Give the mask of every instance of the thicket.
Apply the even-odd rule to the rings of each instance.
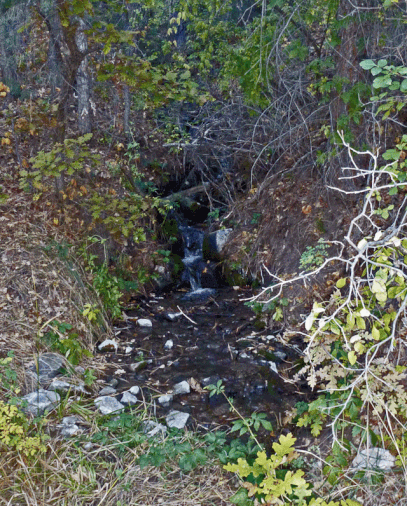
[[[405,390],[405,325],[407,242],[404,228],[407,138],[404,127],[407,80],[404,6],[396,0],[318,0],[291,3],[284,0],[262,1],[150,0],[140,3],[46,0],[30,3],[11,0],[0,5],[0,52],[2,116],[1,142],[5,160],[17,166],[22,191],[32,192],[35,200],[48,201],[55,212],[54,226],[82,223],[85,240],[81,249],[96,290],[113,318],[120,316],[119,276],[111,272],[111,262],[125,253],[143,250],[146,261],[135,277],[142,282],[150,278],[144,273],[167,259],[151,255],[151,245],[159,238],[159,224],[174,207],[165,197],[170,182],[177,191],[203,184],[213,217],[248,194],[260,197],[280,175],[294,177],[310,169],[328,191],[336,190],[357,211],[341,241],[317,244],[302,252],[299,275],[293,279],[274,278],[277,283],[261,292],[254,302],[269,304],[280,297],[289,283],[308,280],[333,264],[338,266],[336,285],[328,300],[317,299],[304,325],[304,364],[297,376],[305,375],[309,385],[318,391],[318,398],[299,412],[299,426],[310,426],[314,436],[330,425],[334,447],[327,473],[332,484],[338,482],[357,447],[381,445],[398,455],[398,464],[405,470],[406,395]],[[242,477],[272,476],[293,445],[287,444],[274,459],[262,456],[234,468]],[[264,481],[251,488],[252,495],[278,505],[277,482],[266,485]],[[298,472],[288,476],[301,495],[305,490]],[[2,408],[4,424],[20,415]],[[102,250],[98,256],[87,247],[94,237]],[[292,501],[290,484],[286,485],[284,501]],[[305,492],[297,504],[324,504],[307,500]],[[14,177],[3,169],[3,179]],[[278,321],[284,315],[279,304]]]

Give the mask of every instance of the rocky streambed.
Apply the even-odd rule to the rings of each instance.
[[[236,417],[230,410],[226,399],[220,395],[210,396],[205,387],[221,380],[227,395],[243,415],[248,416],[254,411],[266,412],[270,419],[279,419],[300,400],[304,400],[308,392],[299,392],[296,386],[288,381],[298,356],[296,352],[281,343],[278,332],[273,335],[258,328],[254,314],[243,302],[251,295],[251,290],[225,288],[212,293],[203,300],[188,300],[184,292],[175,292],[168,296],[151,294],[148,298],[139,299],[136,309],[127,313],[127,321],[116,327],[116,337],[113,343],[98,344],[98,353],[102,353],[107,366],[105,382],[115,389],[110,393],[118,398],[132,388],[139,388],[145,398],[152,403],[157,416],[165,417],[173,410],[189,414],[188,423],[208,427],[223,425]]]

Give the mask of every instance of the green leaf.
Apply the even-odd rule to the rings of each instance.
[[[389,87],[392,83],[392,79],[388,76],[381,76],[374,79],[373,83],[373,87],[376,88],[380,88]]]
[[[375,62],[373,60],[369,59],[370,60],[365,60],[360,63],[360,66],[365,70],[369,70],[376,66]]]
[[[400,91],[404,92],[402,93],[407,93],[407,79],[404,79],[401,83],[400,87]]]
[[[354,351],[350,351],[348,354],[348,359],[350,364],[353,365],[356,363],[357,359],[357,357]]]
[[[388,63],[387,60],[383,59],[380,59],[377,64],[380,67],[385,67],[387,64]]]
[[[239,506],[252,506],[253,504],[252,500],[248,497],[248,491],[244,488],[240,488],[233,496],[229,498],[229,501]]]

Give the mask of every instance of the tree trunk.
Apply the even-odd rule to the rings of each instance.
[[[131,139],[130,118],[131,103],[131,99],[129,87],[126,83],[123,87],[124,101],[124,131],[126,135],[128,141],[132,140]]]
[[[92,110],[90,104],[91,86],[91,82],[88,69],[88,58],[86,55],[81,62],[77,71],[76,78],[76,89],[78,97],[78,127],[81,135],[92,132]],[[79,50],[82,54],[86,54],[87,50],[88,50],[87,37],[84,31],[86,28],[85,22],[81,19],[80,19],[78,28],[76,34],[76,43]]]

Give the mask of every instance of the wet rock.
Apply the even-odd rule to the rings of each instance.
[[[134,372],[138,372],[142,370],[147,366],[147,362],[145,361],[141,361],[129,365],[131,371]]]
[[[186,394],[190,393],[190,386],[188,382],[186,381],[182,381],[182,382],[175,384],[173,388],[173,395],[179,395]]]
[[[222,259],[221,253],[225,246],[227,242],[232,231],[232,229],[223,229],[211,233],[205,236],[203,242],[203,250],[204,258],[211,260],[218,261]]]
[[[287,358],[287,354],[285,352],[281,351],[274,351],[274,355],[278,358],[283,361]]]
[[[173,399],[173,395],[169,394],[159,396],[157,400],[160,405],[164,407],[169,407]]]
[[[139,319],[138,318],[137,323],[140,327],[144,327],[147,328],[152,327],[152,321],[148,319]]]
[[[40,416],[47,412],[51,411],[58,405],[60,401],[60,397],[58,393],[52,391],[48,391],[43,389],[38,390],[26,395],[20,399],[28,405],[24,406],[24,404],[21,409],[26,413],[35,416]]]
[[[51,384],[49,385],[48,390],[50,391],[69,392],[76,394],[82,393],[83,394],[88,394],[83,384],[78,385],[72,384],[66,381],[60,380],[53,380]]]
[[[107,339],[101,343],[98,347],[99,351],[104,352],[117,352],[118,347],[118,343],[116,341],[109,339]]]
[[[129,391],[132,395],[137,396],[140,392],[140,387],[136,386],[132,386],[129,390]]]
[[[95,399],[94,403],[102,414],[105,415],[117,412],[121,412],[125,406],[114,398],[109,396],[102,396]]]
[[[182,412],[174,410],[167,415],[166,420],[167,426],[171,428],[183,429],[185,426],[188,420],[190,415],[187,413]]]
[[[167,350],[168,350],[172,349],[174,344],[172,339],[168,339],[164,345],[164,349]]]
[[[182,313],[180,312],[178,313],[166,313],[164,314],[164,318],[168,321],[173,322],[178,320],[182,315]]]
[[[99,396],[108,396],[112,395],[116,393],[116,389],[110,386],[105,386],[107,387],[102,388],[99,393]]]
[[[44,386],[51,380],[60,374],[67,366],[66,358],[61,355],[54,353],[43,353],[35,360],[34,364],[29,365],[26,371],[26,374],[31,383],[31,388],[36,388],[39,386],[37,385]]]
[[[149,437],[155,437],[159,436],[160,438],[164,438],[167,432],[167,428],[163,425],[159,423],[153,421],[149,421],[144,424],[144,430],[145,434]]]
[[[123,393],[123,394],[120,402],[125,405],[130,406],[128,405],[133,405],[137,404],[138,400],[137,397],[132,394],[128,391],[127,391]]]
[[[390,471],[395,464],[395,457],[387,450],[380,448],[373,447],[368,449],[361,450],[352,462],[352,466],[353,470],[368,469],[379,469],[383,471]]]

